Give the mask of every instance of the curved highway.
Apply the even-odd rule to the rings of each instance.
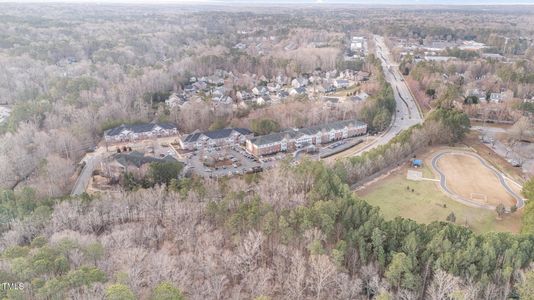
[[[386,80],[394,90],[394,95],[396,103],[396,112],[393,117],[391,126],[384,132],[373,142],[353,154],[354,157],[379,146],[387,143],[401,132],[414,125],[422,123],[423,117],[410,91],[398,69],[398,64],[395,63],[384,41],[383,37],[376,35],[374,35],[376,55],[382,63],[383,72]]]
[[[496,207],[491,205],[481,204],[461,196],[455,193],[448,188],[447,184],[446,177],[443,172],[439,169],[438,164],[439,160],[445,155],[449,154],[456,155],[464,155],[473,157],[479,160],[483,165],[494,173],[497,177],[502,186],[504,187],[508,194],[510,194],[516,201],[516,205],[518,209],[524,207],[524,199],[519,195],[512,190],[506,181],[507,177],[501,172],[496,169],[492,166],[486,161],[479,156],[473,153],[462,151],[442,151],[433,157],[431,163],[434,170],[438,173],[440,177],[439,181],[441,189],[452,198],[466,205],[474,207],[495,210]]]

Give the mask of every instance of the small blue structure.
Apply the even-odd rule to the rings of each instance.
[[[415,168],[422,167],[423,163],[423,161],[418,159],[413,159],[412,162],[412,167],[417,167]]]

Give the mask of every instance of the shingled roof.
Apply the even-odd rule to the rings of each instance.
[[[185,137],[184,142],[188,143],[193,142],[195,142],[203,135],[211,139],[222,139],[227,138],[231,135],[233,131],[235,131],[243,135],[248,135],[252,133],[251,131],[245,128],[224,128],[226,129],[214,130],[216,131],[199,132],[190,134]]]
[[[357,120],[345,120],[343,121],[339,121],[298,129],[288,129],[284,131],[276,133],[272,133],[267,135],[260,136],[250,139],[251,142],[256,145],[262,145],[269,144],[281,141],[285,138],[298,138],[305,135],[314,135],[318,133],[323,131],[328,132],[333,129],[338,130],[342,129],[351,124],[355,126],[361,126],[366,124],[362,122]]]
[[[127,166],[133,165],[139,168],[143,165],[148,163],[159,162],[179,162],[173,157],[168,155],[162,158],[158,158],[149,156],[143,156],[145,154],[135,151],[128,153],[117,153],[112,156],[112,158],[122,165],[126,167]]]
[[[108,136],[115,136],[120,134],[125,130],[127,130],[136,133],[150,132],[151,131],[156,127],[158,126],[164,129],[175,129],[177,128],[175,124],[169,123],[146,123],[142,124],[137,124],[127,125],[123,124],[117,127],[105,131],[105,135]]]
[[[273,143],[281,141],[285,138],[291,139],[300,136],[299,132],[294,130],[295,129],[289,129],[284,131],[255,137],[249,140],[254,144],[257,145],[264,145]]]

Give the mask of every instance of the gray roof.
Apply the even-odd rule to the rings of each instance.
[[[263,145],[281,141],[285,138],[289,138],[288,139],[297,137],[299,134],[298,132],[292,129],[288,129],[288,130],[280,132],[268,134],[266,135],[255,137],[249,140],[254,144],[257,145]]]
[[[120,134],[124,130],[128,130],[137,133],[149,132],[153,130],[155,128],[154,127],[158,126],[164,129],[177,129],[177,125],[170,123],[143,123],[145,124],[141,124],[125,125],[123,124],[117,127],[105,131],[105,135],[108,136],[115,136]]]
[[[289,93],[286,91],[282,91],[284,90],[278,92],[278,94],[279,97],[285,97],[289,96]]]
[[[298,94],[302,94],[306,92],[306,88],[304,87],[297,87],[299,88],[294,88],[294,89]]]
[[[243,135],[248,135],[252,133],[251,131],[245,128],[224,128],[226,129],[214,130],[216,131],[199,132],[190,134],[185,137],[184,142],[196,142],[202,135],[206,136],[211,139],[222,139],[227,138],[235,131]]]
[[[162,158],[158,158],[149,156],[143,156],[145,154],[135,151],[128,153],[117,153],[112,156],[112,158],[122,165],[125,166],[133,165],[139,168],[143,165],[148,163],[161,162],[179,162],[173,157],[168,155]]]
[[[338,121],[309,127],[300,129],[289,129],[281,132],[268,134],[269,135],[259,136],[251,139],[251,142],[256,145],[263,145],[281,141],[285,138],[298,138],[304,135],[314,135],[322,131],[328,132],[333,129],[339,130],[351,125],[357,126],[366,125],[366,124],[360,121],[356,120],[346,120],[342,121]]]

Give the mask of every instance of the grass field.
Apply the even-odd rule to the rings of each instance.
[[[453,211],[456,216],[456,224],[461,225],[467,224],[470,228],[479,233],[492,231],[499,232],[519,232],[521,226],[520,215],[521,212],[506,216],[501,220],[496,220],[496,213],[488,210],[469,207],[455,201],[447,197],[438,187],[436,182],[428,181],[410,181],[406,179],[406,167],[402,169],[358,192],[358,195],[372,205],[380,207],[382,213],[386,219],[392,219],[397,216],[411,219],[417,222],[427,224],[433,221],[445,221],[447,216]],[[432,172],[426,167],[422,169],[424,176],[432,177]],[[410,190],[406,189],[409,185]]]

